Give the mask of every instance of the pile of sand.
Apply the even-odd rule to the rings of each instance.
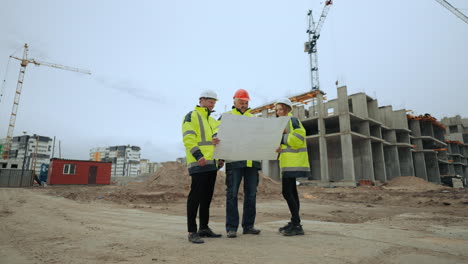
[[[386,189],[396,189],[403,190],[422,191],[437,190],[446,189],[443,186],[432,183],[429,182],[417,177],[411,176],[401,176],[403,177],[398,177],[391,180],[384,184],[383,187]]]
[[[146,180],[142,186],[146,192],[166,192],[188,194],[190,187],[191,180],[186,165],[176,162],[167,162],[151,177]],[[260,182],[258,188],[258,196],[262,196],[277,195],[281,193],[281,184],[267,177],[260,173]],[[226,188],[225,183],[226,176],[224,171],[218,171],[214,194],[216,196],[224,196]],[[240,197],[243,193],[242,184],[239,190]]]

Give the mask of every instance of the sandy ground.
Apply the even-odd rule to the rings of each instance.
[[[259,236],[241,235],[234,239],[226,238],[224,230],[225,207],[222,187],[218,188],[213,202],[211,224],[212,229],[223,234],[223,238],[205,239],[205,244],[197,245],[187,242],[185,210],[185,192],[167,188],[149,188],[147,182],[125,186],[50,186],[46,188],[35,187],[26,189],[0,188],[0,263],[250,263],[436,263],[468,263],[468,191],[437,187],[413,189],[392,186],[348,188],[324,188],[300,186],[301,204],[301,214],[306,235],[294,237],[284,237],[276,230],[288,221],[289,215],[286,204],[282,199],[277,185],[269,188],[270,192],[258,192],[256,227],[263,231]]]

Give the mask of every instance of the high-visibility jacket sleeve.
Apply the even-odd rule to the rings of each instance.
[[[198,136],[199,130],[193,122],[192,123],[191,116],[192,112],[190,112],[185,118],[182,127],[183,138],[183,142],[185,147],[193,156],[196,160],[198,160],[203,157],[203,154],[198,146]]]
[[[216,137],[218,132],[220,123],[221,123],[221,118],[220,116],[218,120],[213,119],[215,118],[210,118],[211,127],[213,128],[213,137]]]
[[[284,144],[293,148],[300,148],[304,146],[305,141],[306,137],[306,133],[305,130],[298,119],[295,117],[291,117],[291,121],[290,119],[289,124],[290,132],[288,133],[283,135],[282,144]]]

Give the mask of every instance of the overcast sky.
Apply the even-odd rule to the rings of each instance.
[[[277,98],[302,93],[311,90],[308,54],[303,52],[307,25],[307,9],[314,9],[315,19],[319,17],[325,1],[305,0],[283,1],[276,0],[198,1],[181,0],[161,1],[86,0],[72,1],[1,0],[0,8],[0,78],[6,81],[4,95],[0,104],[0,134],[3,139],[6,135],[20,66],[18,61],[9,59],[10,55],[22,56],[24,42],[30,45],[29,58],[90,70],[92,76],[43,66],[28,65],[26,71],[14,135],[20,135],[24,131],[57,138],[62,143],[62,158],[88,159],[90,148],[126,144],[141,146],[142,157],[155,161],[168,161],[185,155],[181,133],[181,120],[198,102],[198,95],[204,89],[216,90],[220,99],[215,109],[220,113],[231,107],[233,93],[240,88],[248,90],[252,98],[250,106],[255,107],[272,102]],[[378,100],[380,105],[392,105],[395,110],[405,108],[420,114],[429,113],[438,118],[456,115],[468,116],[468,25],[433,0],[335,0],[326,19],[318,45],[318,53],[321,88],[330,100],[336,97],[335,80],[347,85],[349,94],[364,92]],[[454,5],[468,15],[468,3],[464,0],[449,0]]]

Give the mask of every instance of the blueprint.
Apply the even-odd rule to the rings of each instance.
[[[280,145],[283,132],[290,118],[291,117],[268,118],[250,117],[228,114],[223,114],[217,136],[221,142],[215,147],[214,158],[228,160],[276,160],[279,155],[275,151]]]

